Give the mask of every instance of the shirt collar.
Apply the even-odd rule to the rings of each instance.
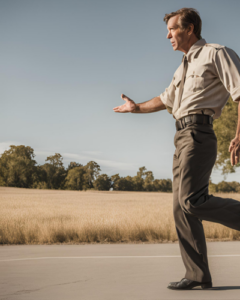
[[[200,39],[195,43],[193,44],[187,53],[183,55],[183,59],[182,61],[187,57],[188,62],[191,62],[193,58],[195,58],[199,53],[202,49],[202,47],[206,44],[206,40],[204,39]]]

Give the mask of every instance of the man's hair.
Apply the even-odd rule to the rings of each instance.
[[[179,25],[181,30],[184,30],[188,28],[190,24],[193,24],[194,26],[194,33],[198,39],[202,39],[201,35],[202,21],[200,17],[199,13],[196,9],[192,8],[182,8],[174,12],[173,12],[169,14],[165,14],[164,20],[166,23],[167,24],[170,18],[174,16],[179,15]]]

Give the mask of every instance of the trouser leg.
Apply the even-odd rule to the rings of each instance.
[[[208,193],[209,178],[216,159],[217,151],[217,141],[212,126],[206,125],[193,124],[177,132],[174,139],[176,150],[177,163],[179,167],[178,174],[179,178],[178,193],[178,201],[185,218],[180,218],[176,211],[175,216],[181,242],[181,246],[184,250],[182,255],[187,271],[186,278],[204,282],[209,275],[206,267],[207,263],[206,245],[203,230],[200,224],[201,220],[205,220],[219,223],[234,229],[240,230],[240,202],[230,198],[226,198],[216,197]],[[192,218],[195,218],[195,222],[191,222]],[[189,230],[184,229],[188,227],[189,225]]]
[[[173,208],[176,230],[177,232],[182,259],[185,266],[186,270],[185,278],[196,281],[201,282],[211,281],[211,277],[208,265],[207,254],[207,250],[203,227],[201,220],[193,216],[186,213],[182,208],[180,204],[179,199],[180,173],[179,161],[177,156],[178,155],[174,154],[173,163]]]
[[[178,156],[180,168],[180,177],[179,194],[180,204],[183,210],[188,214],[201,219],[222,224],[233,229],[240,230],[240,202],[230,198],[225,198],[213,196],[208,193],[209,180],[217,155],[217,140],[212,127],[207,127],[204,125],[195,124],[196,126],[191,127],[184,131],[177,137],[177,142]]]

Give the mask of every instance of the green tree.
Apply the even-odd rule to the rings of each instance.
[[[153,173],[152,171],[147,171],[144,173],[145,177],[143,187],[145,191],[152,191],[153,189],[153,182],[154,178]]]
[[[11,145],[9,150],[7,150],[1,155],[0,160],[0,172],[1,184],[3,185],[15,187],[22,187],[26,188],[30,187],[33,183],[34,174],[36,173],[36,162],[33,157],[35,157],[33,148],[26,146],[22,145],[18,146]]]
[[[84,176],[86,172],[84,167],[82,166],[77,166],[79,167],[75,167],[69,170],[66,177],[65,186],[66,189],[75,190],[82,190],[84,189],[86,184],[85,181]]]
[[[143,191],[144,179],[141,177],[137,175],[138,176],[134,176],[132,179],[133,185],[133,190],[136,191]]]
[[[228,183],[232,188],[234,192],[240,192],[240,183],[235,181],[231,182],[228,182]]]
[[[119,174],[115,174],[117,175],[113,175],[111,178],[113,190],[126,191],[133,191],[134,189],[134,185],[133,178],[130,176],[124,177],[120,177]]]
[[[170,179],[155,179],[153,182],[153,190],[157,191],[166,192],[172,192],[172,180]]]
[[[222,182],[218,183],[217,188],[218,188],[218,192],[235,192],[235,191],[234,187],[230,186],[232,185],[230,184],[229,183],[225,181],[220,181]]]
[[[111,187],[111,181],[110,177],[106,174],[102,174],[98,176],[94,182],[93,185],[96,190],[109,190]]]
[[[70,162],[68,166],[67,171],[68,171],[76,167],[82,166],[84,165],[74,162]]]
[[[125,178],[126,182],[125,182],[127,187],[127,191],[134,191],[134,185],[133,178],[130,176],[126,176]]]
[[[131,176],[128,176],[128,178],[124,177],[120,177],[119,180],[118,179],[115,185],[115,189],[114,187],[115,190],[124,191],[129,191],[133,190],[133,186],[132,182],[129,177]]]
[[[42,168],[45,172],[47,187],[47,188],[52,189],[63,189],[66,175],[66,171],[64,167],[62,162],[63,158],[60,153],[55,153],[55,155],[49,156],[48,156],[46,160],[49,163],[45,163],[42,167]]]
[[[117,190],[117,185],[118,187],[117,183],[120,178],[119,174],[116,174],[111,176],[112,186],[113,190]]]
[[[6,184],[2,176],[0,176],[0,186],[5,186]]]
[[[238,104],[233,101],[230,96],[224,108],[220,117],[213,122],[213,128],[215,132],[217,139],[217,158],[215,164],[215,168],[218,169],[222,166],[222,174],[224,175],[224,179],[226,179],[226,174],[235,172],[236,168],[240,166],[240,162],[234,166],[231,165],[230,154],[228,151],[231,140],[235,137],[236,133],[237,124],[238,116]]]
[[[36,167],[36,171],[33,176],[33,181],[32,188],[42,189],[46,189],[48,188],[47,181],[47,174],[44,167],[41,165],[37,166]]]
[[[218,192],[218,185],[213,183],[212,180],[209,180],[209,193],[214,193]]]
[[[137,175],[132,178],[133,186],[134,186],[133,189],[135,191],[143,191],[144,189],[144,182],[146,167],[144,166],[142,167],[140,167],[138,173],[137,171]]]
[[[88,188],[93,188],[93,184],[94,180],[98,177],[99,173],[101,170],[99,165],[95,162],[93,161],[89,161],[85,167],[84,165],[85,171],[85,176],[84,174],[85,180],[85,181],[88,185]]]
[[[137,176],[141,178],[144,178],[145,174],[146,168],[145,166],[141,167],[140,166],[138,173],[137,171]]]

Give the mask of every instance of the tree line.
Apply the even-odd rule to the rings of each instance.
[[[209,192],[212,193],[220,192],[229,193],[233,192],[234,193],[240,193],[240,183],[235,181],[231,182],[222,181],[217,184],[212,183],[211,179],[209,182]]]
[[[154,179],[153,171],[149,171],[144,167],[140,167],[136,176],[132,176],[120,177],[118,173],[110,177],[106,174],[100,174],[101,168],[96,162],[90,161],[85,165],[75,162],[70,162],[66,169],[63,164],[63,157],[58,153],[46,158],[46,163],[42,165],[38,165],[34,159],[35,155],[32,147],[23,145],[17,146],[11,145],[9,150],[7,150],[0,156],[0,186],[46,189],[86,190],[90,189],[101,190],[108,190],[112,189],[118,191],[149,191],[172,192],[172,179]],[[215,185],[210,179],[209,184],[209,193],[222,192],[235,192],[240,193],[240,183],[235,181],[231,182],[227,182],[223,181]]]
[[[153,191],[172,192],[172,183],[171,179],[154,179],[152,171],[147,171],[145,167],[141,167],[135,176],[120,177],[118,173],[110,177],[106,174],[100,174],[101,168],[96,162],[92,161],[88,162],[85,166],[76,162],[71,162],[66,169],[63,165],[63,157],[58,153],[46,158],[46,163],[42,165],[38,165],[34,159],[34,150],[28,146],[17,146],[11,145],[9,150],[7,150],[0,156],[0,186],[48,189],[60,189],[83,190],[91,189],[102,190],[109,190],[109,189],[125,191]],[[232,166],[230,160],[230,154],[228,151],[229,145],[236,133],[238,118],[238,104],[232,101],[231,96],[225,106],[220,117],[213,122],[213,128],[218,141],[217,155],[217,159],[215,163],[215,169],[222,168],[222,173],[225,177],[226,174],[235,172],[236,168],[240,166],[240,161],[237,165]],[[227,182],[223,181],[218,184],[213,184],[210,179],[209,186],[209,192],[240,192],[239,182]]]
[[[42,165],[37,165],[37,163],[34,159],[35,156],[33,148],[29,146],[20,145],[20,146],[11,145],[9,150],[7,150],[0,156],[0,186],[46,189],[89,190],[87,189],[103,190],[107,190],[111,189],[119,191],[151,191],[172,192],[172,179],[154,179],[153,172],[151,171],[147,171],[145,167],[141,167],[134,178],[130,176],[124,177],[120,177],[118,173],[110,177],[106,174],[100,174],[101,168],[96,162],[92,161],[89,162],[85,165],[75,162],[70,162],[67,168],[64,167],[63,162],[63,157],[58,153],[55,154],[46,158],[46,163]]]

